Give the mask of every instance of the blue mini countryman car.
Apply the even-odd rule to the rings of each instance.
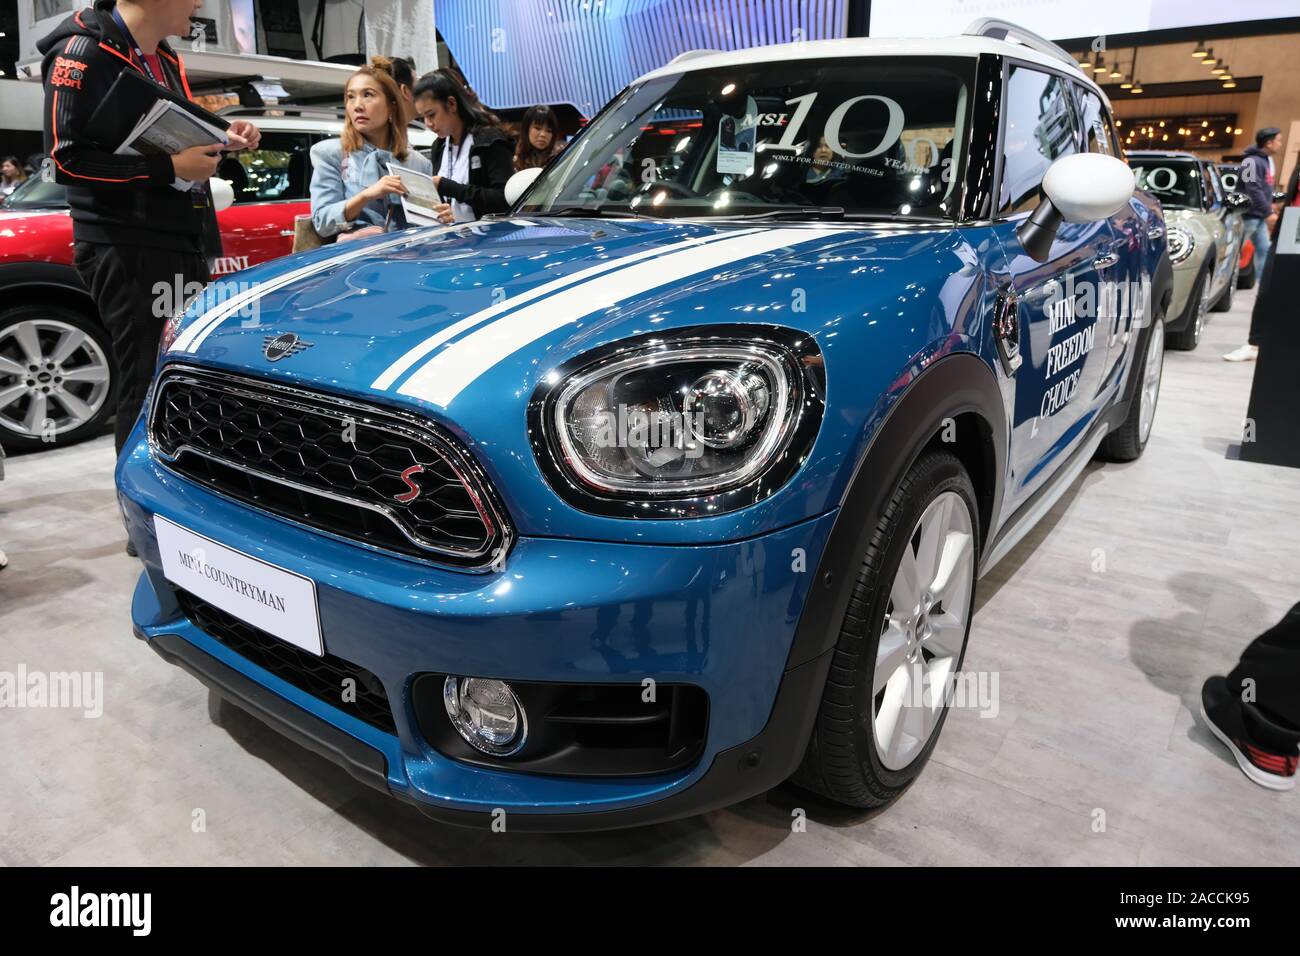
[[[516,176],[512,214],[468,224],[401,231],[276,261],[217,282],[166,326],[156,380],[116,473],[130,535],[145,565],[132,605],[135,632],[157,652],[281,732],[440,821],[516,829],[595,830],[678,818],[751,797],[788,779],[851,807],[884,805],[916,778],[936,743],[963,663],[977,580],[1026,534],[1094,455],[1128,461],[1142,454],[1156,409],[1171,281],[1162,214],[1122,160],[1105,97],[1059,48],[1005,23],[983,21],[958,38],[921,41],[842,40],[683,56],[629,85],[545,170]]]

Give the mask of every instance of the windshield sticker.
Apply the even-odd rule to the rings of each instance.
[[[754,98],[749,96],[743,117],[723,116],[719,122],[716,167],[718,174],[747,176],[752,173],[754,165],[754,154],[757,130],[760,120]]]

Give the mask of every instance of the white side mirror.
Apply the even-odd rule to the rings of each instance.
[[[1063,157],[1054,162],[1045,174],[1042,184],[1043,192],[1058,210],[1066,223],[1087,223],[1109,218],[1119,212],[1132,196],[1136,187],[1135,177],[1131,168],[1119,159],[1099,153],[1083,153]]]
[[[215,210],[220,211],[226,209],[234,203],[234,189],[229,181],[213,176],[209,181]]]
[[[1103,154],[1083,153],[1060,158],[1049,167],[1042,181],[1042,190],[1045,198],[1034,211],[1017,229],[1017,235],[1027,254],[1036,261],[1045,262],[1050,255],[1051,247],[1061,222],[1080,224],[1104,220],[1118,213],[1132,197],[1136,187],[1135,177],[1130,167],[1120,160]]]
[[[541,167],[533,167],[514,173],[508,180],[504,188],[505,200],[512,205],[521,196],[522,196],[542,172]]]

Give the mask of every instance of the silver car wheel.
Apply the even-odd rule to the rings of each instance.
[[[40,438],[66,433],[91,420],[102,408],[110,392],[111,370],[107,357],[98,343],[82,329],[63,321],[37,318],[24,320],[0,330],[0,427],[29,438]]]
[[[1162,374],[1162,361],[1164,349],[1164,322],[1156,321],[1152,326],[1143,375],[1140,396],[1139,439],[1144,446],[1150,433],[1157,404]]]
[[[890,592],[889,604],[879,639],[873,680],[872,709],[873,738],[879,759],[888,770],[903,770],[920,755],[936,728],[947,702],[951,675],[955,674],[966,634],[975,578],[975,553],[972,517],[964,497],[948,490],[934,499],[923,512],[907,543]]]

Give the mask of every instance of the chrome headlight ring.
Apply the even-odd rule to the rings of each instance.
[[[734,325],[691,328],[640,336],[587,352],[543,377],[528,408],[530,437],[539,466],[556,493],[581,510],[616,517],[669,519],[723,514],[760,501],[781,487],[806,459],[820,426],[824,408],[825,377],[822,356],[814,340],[806,334],[775,326]]]
[[[1177,264],[1187,260],[1194,252],[1196,245],[1195,238],[1189,230],[1176,226],[1170,226],[1167,231],[1167,245],[1171,263]]]

